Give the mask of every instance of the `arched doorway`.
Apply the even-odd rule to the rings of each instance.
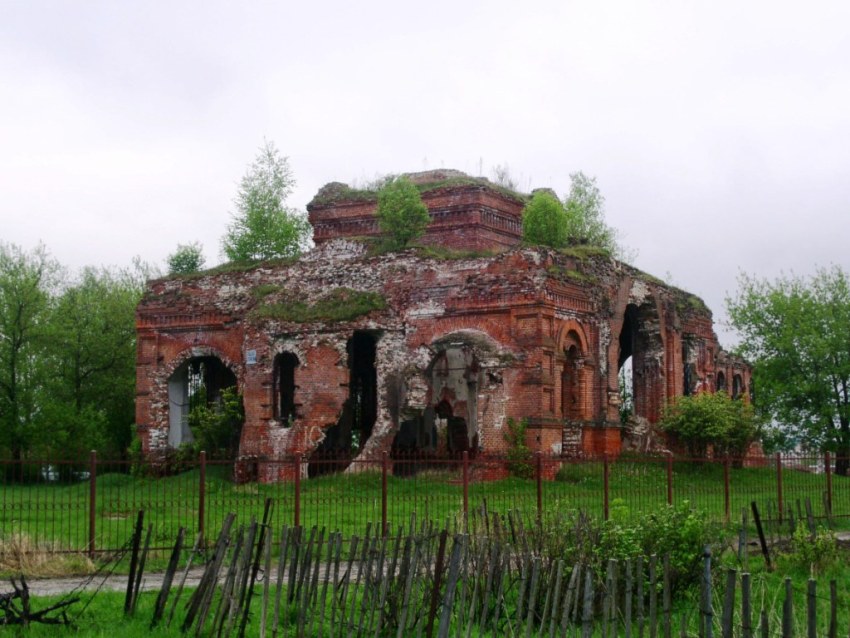
[[[178,447],[185,443],[190,443],[195,439],[189,424],[191,412],[201,408],[220,409],[224,392],[236,388],[237,380],[232,370],[217,357],[213,355],[191,357],[177,367],[168,379],[169,419],[169,429],[168,442],[170,447]],[[228,436],[237,448],[241,427]]]
[[[460,454],[465,451],[475,454],[478,446],[478,390],[480,382],[481,367],[472,348],[462,344],[451,344],[437,354],[431,365],[431,401],[434,408],[435,416],[443,421],[446,431],[446,447],[451,454]]]
[[[630,394],[634,415],[656,422],[660,416],[660,411],[663,404],[663,358],[664,348],[658,328],[659,324],[658,314],[653,302],[645,302],[639,306],[631,303],[626,306],[618,341],[617,374],[627,385],[621,389],[620,407],[622,420],[622,411],[625,405],[624,398]],[[631,380],[625,379],[621,373],[630,359]]]

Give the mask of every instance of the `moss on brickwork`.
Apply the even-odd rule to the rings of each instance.
[[[485,178],[479,178],[466,176],[464,177],[453,177],[448,179],[418,184],[417,187],[421,193],[425,193],[434,190],[445,188],[468,186],[474,186],[483,187],[489,190],[494,191],[508,198],[513,199],[523,204],[529,200],[529,196],[512,190],[491,182]]]
[[[585,273],[579,270],[569,268],[556,264],[552,264],[547,269],[548,274],[552,277],[561,280],[570,280],[577,283],[592,283],[594,284],[598,282],[598,278],[593,275]]]
[[[679,313],[686,314],[689,312],[710,313],[708,308],[702,299],[697,296],[678,289],[674,289],[678,294],[676,300],[676,308]]]
[[[611,255],[610,251],[601,247],[589,245],[577,245],[558,249],[558,252],[568,257],[572,257],[579,260],[583,260],[595,257],[604,257],[610,259]]]
[[[269,295],[273,294],[282,290],[281,286],[274,284],[268,284],[261,284],[253,288],[251,292],[254,297],[258,300],[261,300]]]
[[[353,290],[343,287],[332,290],[311,304],[293,298],[274,303],[258,305],[252,312],[253,317],[261,319],[274,319],[282,321],[297,323],[326,322],[341,322],[350,321],[374,311],[386,309],[387,305],[385,298],[380,293]]]
[[[420,245],[414,247],[418,257],[440,260],[454,260],[465,259],[492,258],[505,250],[491,249],[468,250],[454,249],[442,246]]]
[[[292,265],[298,261],[299,257],[289,257],[285,258],[279,258],[262,261],[234,261],[221,264],[209,269],[192,273],[168,275],[167,279],[182,280],[195,280],[204,277],[230,273],[237,273],[246,272],[261,266],[272,267]]]
[[[354,188],[341,182],[333,182],[323,186],[307,206],[308,210],[314,207],[324,207],[339,203],[356,202],[377,202],[378,187]],[[414,184],[421,194],[444,188],[455,188],[467,186],[482,187],[524,204],[529,200],[529,196],[504,187],[494,183],[485,178],[480,178],[467,176],[444,179]],[[375,181],[376,187],[384,181],[379,179]]]
[[[649,283],[669,288],[669,285],[663,280],[655,276],[640,270],[636,270],[635,277],[640,280]]]

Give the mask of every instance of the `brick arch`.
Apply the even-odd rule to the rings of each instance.
[[[574,320],[568,320],[563,322],[559,330],[557,342],[558,344],[556,361],[560,372],[556,375],[556,391],[560,397],[559,406],[559,413],[562,419],[573,423],[593,420],[592,410],[593,378],[592,366],[587,364],[591,359],[590,350],[585,332],[582,326]]]
[[[473,328],[462,328],[449,331],[435,337],[428,347],[431,355],[427,365],[422,371],[427,387],[426,400],[428,413],[432,415],[426,418],[426,428],[431,428],[431,421],[442,412],[448,414],[446,434],[447,450],[453,453],[465,451],[474,454],[484,445],[488,445],[486,439],[497,438],[501,443],[502,435],[494,428],[504,411],[506,397],[500,369],[504,366],[499,360],[500,355],[505,352],[505,347],[484,330]]]
[[[583,328],[577,321],[571,319],[562,322],[559,329],[557,342],[558,344],[558,352],[562,353],[569,348],[570,345],[576,345],[581,353],[586,357],[590,356],[587,337]]]
[[[160,376],[167,380],[171,377],[178,368],[186,362],[194,358],[211,356],[217,358],[234,373],[237,380],[237,389],[242,385],[243,367],[233,361],[216,348],[209,346],[189,346],[177,354],[165,364],[160,367],[161,372]]]
[[[167,445],[174,447],[191,440],[191,436],[188,432],[185,422],[188,400],[187,390],[181,378],[175,378],[178,371],[191,360],[199,358],[216,358],[232,375],[238,391],[243,384],[240,380],[241,366],[237,365],[217,349],[210,346],[189,346],[182,350],[164,365],[160,367],[158,375],[161,380],[161,403],[165,406],[162,421],[164,434],[160,437],[159,447]]]
[[[629,345],[633,359],[633,399],[636,414],[654,423],[658,420],[665,398],[665,385],[668,354],[665,341],[666,322],[660,298],[651,285],[631,277],[624,277],[617,291],[615,309],[609,323],[610,331],[607,358],[605,363],[608,383],[607,419],[615,422],[619,420],[618,373],[625,357],[621,360],[624,329],[631,331]]]

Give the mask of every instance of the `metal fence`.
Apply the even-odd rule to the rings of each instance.
[[[715,520],[739,520],[741,510],[756,500],[769,520],[802,515],[807,499],[817,517],[850,517],[850,478],[834,474],[835,460],[826,455],[700,460],[663,456],[570,459],[537,454],[528,460],[486,456],[381,458],[369,461],[294,457],[276,460],[208,460],[204,453],[161,475],[163,468],[141,467],[127,461],[102,460],[94,453],[86,460],[0,460],[0,553],[30,548],[53,552],[111,552],[123,547],[132,532],[136,511],[143,509],[152,525],[152,548],[169,548],[181,526],[190,534],[214,535],[227,513],[234,512],[241,523],[260,516],[266,499],[273,499],[273,529],[285,524],[322,527],[348,535],[362,532],[369,524],[387,530],[409,522],[411,517],[443,523],[475,519],[511,511],[532,518],[546,519],[566,510],[580,509],[600,517],[627,517],[685,501]],[[233,479],[260,476],[264,481]]]

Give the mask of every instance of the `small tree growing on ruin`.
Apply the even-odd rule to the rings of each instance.
[[[682,444],[686,445],[690,456],[694,458],[705,458],[710,446],[715,456],[728,454],[738,457],[743,456],[751,442],[757,437],[760,428],[751,404],[739,399],[732,399],[724,392],[718,392],[678,397],[675,402],[667,407],[659,424],[663,430],[674,435]]]
[[[627,248],[619,243],[617,231],[606,224],[604,207],[605,199],[597,185],[595,177],[589,177],[580,171],[570,175],[570,191],[563,201],[567,216],[567,224],[568,244],[585,244],[603,248],[616,258],[626,261],[633,261],[636,257],[636,251]]]
[[[286,206],[285,202],[295,186],[295,180],[286,157],[281,155],[273,142],[265,141],[252,165],[241,180],[235,201],[236,209],[222,242],[223,253],[229,261],[248,261],[297,256],[309,237],[310,225],[303,214]]]
[[[559,200],[548,191],[536,191],[523,211],[522,221],[523,239],[528,243],[560,248],[567,244],[568,232],[568,220],[566,211]]]
[[[200,271],[203,267],[205,263],[205,259],[202,246],[199,242],[194,242],[189,244],[178,244],[177,248],[174,253],[168,256],[166,261],[169,275],[180,274],[188,274]]]
[[[401,176],[390,180],[382,187],[378,194],[378,201],[376,214],[380,230],[388,236],[392,249],[402,249],[415,239],[423,235],[430,221],[430,217],[417,188],[408,178]]]

